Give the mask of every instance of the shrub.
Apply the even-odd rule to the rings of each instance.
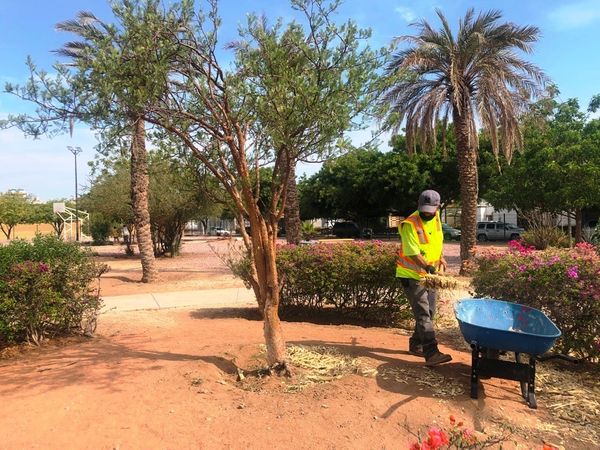
[[[540,227],[526,231],[521,234],[521,239],[524,244],[534,247],[539,250],[544,250],[549,247],[565,248],[570,246],[569,236],[563,231],[555,227]]]
[[[0,342],[9,343],[28,341],[38,343],[46,337],[77,332],[92,331],[101,302],[98,292],[94,292],[90,286],[93,280],[98,277],[106,270],[106,266],[97,264],[93,261],[89,252],[81,250],[76,244],[66,243],[53,236],[37,236],[31,244],[24,241],[13,241],[8,245],[0,248]]]
[[[283,312],[297,309],[322,311],[333,308],[337,315],[387,325],[395,324],[409,316],[410,308],[404,294],[399,280],[395,278],[395,266],[398,246],[377,241],[369,242],[348,242],[336,244],[317,243],[312,245],[284,246],[278,248],[277,261],[281,292],[281,308]],[[242,258],[228,264],[235,274],[245,280],[248,286],[250,264],[248,258]]]
[[[600,325],[600,257],[593,246],[589,244],[579,244],[573,249],[549,249],[541,252],[518,243],[510,242],[510,251],[502,253],[492,253],[479,257],[473,280],[473,285],[477,295],[497,298],[524,304],[544,311],[556,324],[562,332],[562,337],[555,343],[558,350],[567,353],[573,353],[585,358],[596,359],[600,358],[600,343],[598,336]]]
[[[302,239],[307,240],[312,240],[319,236],[319,232],[315,227],[313,223],[309,221],[305,221],[303,222],[302,223],[302,227],[301,231],[302,235]]]
[[[95,245],[99,245],[104,244],[111,234],[113,227],[111,221],[107,220],[101,215],[97,214],[93,214],[91,219],[90,230],[93,241]]]

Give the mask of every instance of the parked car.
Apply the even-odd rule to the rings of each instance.
[[[332,232],[336,237],[345,238],[356,238],[360,237],[360,229],[356,223],[347,221],[349,222],[335,222],[332,228]]]
[[[231,234],[231,232],[221,227],[212,227],[210,231],[211,236],[212,235],[219,236],[230,236]]]
[[[363,228],[361,231],[361,237],[364,239],[371,239],[373,236],[373,229],[371,228]]]
[[[452,227],[445,223],[442,223],[442,229],[445,241],[456,240],[460,240],[461,236],[461,231],[457,229]]]
[[[511,240],[520,239],[521,235],[525,230],[512,224],[500,222],[478,222],[476,234],[478,241],[499,240]]]

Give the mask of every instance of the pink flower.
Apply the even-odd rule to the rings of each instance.
[[[578,267],[576,264],[575,266],[571,266],[567,271],[567,274],[569,278],[577,280],[578,278],[579,280]]]

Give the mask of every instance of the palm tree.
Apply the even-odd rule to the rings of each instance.
[[[408,150],[414,152],[419,144],[425,151],[436,147],[436,126],[441,124],[444,132],[450,119],[453,123],[456,140],[460,187],[462,240],[461,245],[462,272],[466,269],[466,262],[474,255],[478,183],[477,157],[478,143],[478,126],[482,127],[490,136],[494,153],[497,159],[500,147],[509,163],[514,150],[521,147],[522,137],[519,128],[519,119],[532,98],[538,95],[547,78],[540,69],[520,57],[518,51],[530,53],[539,36],[539,29],[532,26],[519,26],[512,23],[497,23],[502,16],[500,11],[494,10],[480,13],[477,17],[471,8],[459,23],[458,32],[455,37],[443,13],[436,10],[442,26],[436,31],[425,19],[412,25],[418,29],[417,35],[400,37],[397,41],[410,43],[409,47],[394,54],[385,72],[392,81],[382,94],[382,103],[389,106],[386,116],[388,123],[394,122],[395,129],[405,122]]]
[[[161,15],[158,0],[149,0],[141,5],[126,3],[113,6],[113,12],[120,19],[123,29],[104,23],[89,12],[80,12],[75,20],[66,21],[57,25],[57,29],[75,34],[82,40],[68,43],[57,53],[71,58],[78,71],[79,81],[94,100],[95,108],[89,108],[88,118],[119,138],[123,135],[129,141],[131,168],[131,200],[135,228],[142,265],[142,282],[156,281],[158,274],[153,249],[148,202],[149,183],[147,154],[145,141],[146,133],[144,115],[162,93],[166,68],[165,64],[156,63],[156,59],[168,59],[167,53],[174,50],[158,41],[162,35],[161,26],[174,26],[172,22],[151,20]],[[164,50],[158,57],[158,49]]]

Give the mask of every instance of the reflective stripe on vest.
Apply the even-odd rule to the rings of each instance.
[[[402,222],[408,222],[412,223],[414,229],[417,234],[420,244],[428,244],[429,242],[426,234],[423,227],[423,223],[421,219],[418,215],[416,216],[411,215]]]

